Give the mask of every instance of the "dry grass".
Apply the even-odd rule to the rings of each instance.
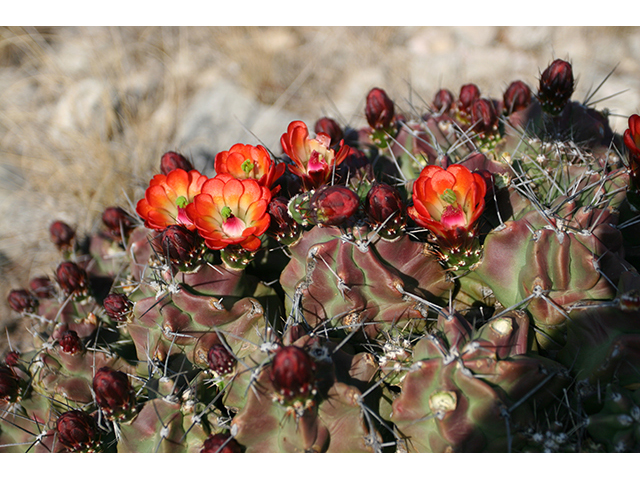
[[[60,258],[48,239],[48,224],[60,218],[86,233],[97,229],[100,214],[108,205],[126,205],[126,198],[136,201],[157,166],[161,154],[177,145],[176,130],[193,94],[222,78],[231,79],[275,111],[285,110],[301,118],[315,118],[326,113],[352,124],[362,122],[362,102],[369,87],[383,86],[401,105],[412,85],[429,85],[430,90],[420,92],[428,99],[444,80],[453,89],[473,80],[494,96],[504,87],[503,71],[495,71],[501,83],[493,87],[487,80],[464,77],[473,71],[471,58],[479,52],[465,36],[468,32],[443,28],[427,29],[391,27],[363,28],[248,28],[236,27],[214,28],[4,28],[0,28],[0,239],[0,325],[7,324],[13,339],[12,322],[16,317],[3,303],[9,289],[23,287],[33,275],[51,274]],[[526,70],[530,83],[537,71],[551,60],[551,52],[545,43],[536,50],[522,48],[518,56],[503,64],[509,67],[509,82]],[[509,45],[509,33],[499,29],[489,45],[499,54]],[[430,63],[415,65],[424,60],[412,39],[425,35]],[[637,35],[637,30],[599,31],[603,35]],[[623,64],[621,74],[638,74],[637,64]],[[616,61],[601,56],[595,59],[607,68]],[[447,64],[453,67],[448,77],[441,74]],[[233,112],[216,112],[230,117]]]

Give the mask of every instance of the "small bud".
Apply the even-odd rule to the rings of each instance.
[[[105,297],[103,304],[106,314],[115,321],[122,322],[126,321],[128,316],[131,312],[133,304],[125,294],[111,293]]]
[[[325,133],[331,137],[330,145],[334,145],[340,142],[344,137],[344,132],[336,121],[332,119],[327,117],[323,117],[317,121],[314,127],[315,134],[321,133]]]
[[[81,340],[76,332],[72,330],[66,330],[61,336],[58,342],[63,352],[72,355],[82,352],[84,348]]]
[[[67,250],[71,249],[72,243],[75,237],[75,233],[74,229],[67,224],[61,221],[57,221],[52,223],[50,227],[50,235],[51,241],[55,244],[58,249],[63,250]]]
[[[366,198],[365,207],[366,212],[372,222],[374,228],[384,224],[381,232],[388,232],[392,237],[399,232],[404,225],[404,205],[402,199],[398,190],[391,186],[383,183],[376,183],[369,191]]]
[[[20,358],[20,353],[16,351],[11,351],[6,355],[5,360],[5,364],[9,367],[14,367],[18,366]]]
[[[235,356],[222,344],[213,344],[208,352],[207,358],[209,366],[213,373],[217,376],[221,376],[232,373],[233,370],[236,364]]]
[[[458,110],[463,114],[470,118],[471,115],[471,110],[474,102],[480,98],[480,91],[478,87],[474,84],[466,84],[461,87],[459,97],[458,106]]]
[[[266,233],[277,240],[287,244],[293,243],[300,236],[300,225],[290,216],[288,208],[288,200],[283,197],[275,197],[270,202],[268,206],[268,213],[270,217],[270,226]]]
[[[43,299],[53,298],[56,292],[55,287],[52,281],[46,276],[42,276],[40,277],[36,277],[30,280],[29,284],[29,288],[35,297]]]
[[[16,400],[18,394],[19,386],[18,380],[14,373],[11,369],[4,366],[0,366],[0,402],[4,401],[7,402],[12,402]]]
[[[297,399],[306,399],[311,395],[315,394],[315,363],[311,356],[304,350],[296,346],[288,346],[279,348],[274,357],[271,366],[270,378],[276,392],[281,397],[282,403],[290,403]]]
[[[182,225],[170,225],[162,231],[159,235],[155,236],[152,242],[154,250],[160,255],[176,266],[188,268],[200,263],[203,251],[203,241],[196,231],[192,231]]]
[[[57,439],[65,446],[74,452],[78,452],[90,450],[95,447],[98,435],[97,429],[94,419],[86,413],[80,410],[71,410],[60,415],[57,420],[56,425]]]
[[[387,95],[385,91],[379,88],[373,88],[367,96],[365,111],[366,117],[369,124],[374,130],[380,130],[389,128],[392,124],[394,113],[394,103]]]
[[[538,94],[538,98],[544,111],[553,115],[558,115],[564,108],[569,101],[574,90],[574,80],[571,63],[556,58],[552,63],[541,75]]]
[[[205,441],[202,449],[200,453],[242,453],[242,447],[228,434],[219,433],[221,434],[210,435]]]
[[[433,104],[434,110],[438,113],[443,114],[449,112],[455,100],[452,92],[447,89],[440,89],[435,95],[433,100]]]
[[[481,136],[490,135],[497,130],[498,118],[492,101],[483,98],[475,101],[472,107],[472,121],[474,125],[473,128],[475,132],[481,134]]]
[[[342,224],[357,211],[359,204],[359,198],[353,191],[346,187],[340,186],[325,186],[315,192],[310,201],[310,206],[311,210],[310,215],[314,223],[324,226],[336,226]]]
[[[523,81],[514,81],[509,86],[505,92],[503,98],[503,107],[506,115],[525,109],[531,104],[531,90]]]
[[[102,219],[103,223],[107,227],[109,236],[115,240],[122,240],[123,237],[127,237],[130,232],[135,226],[135,221],[133,217],[128,214],[125,210],[120,207],[109,207],[103,212]]]
[[[174,170],[179,169],[184,170],[188,172],[194,169],[192,163],[182,155],[178,153],[174,152],[168,152],[162,155],[160,168],[163,175],[167,175]]]
[[[131,412],[135,404],[135,394],[131,387],[128,376],[122,372],[114,370],[108,367],[103,367],[97,371],[93,379],[93,387],[97,404],[108,418],[124,418],[127,414]]]
[[[63,292],[68,295],[79,296],[83,296],[88,293],[89,281],[87,272],[82,268],[73,262],[63,262],[58,267],[56,271],[56,278],[59,285]]]
[[[28,291],[24,289],[10,290],[7,298],[9,306],[15,311],[21,313],[34,313],[38,305],[37,299]]]

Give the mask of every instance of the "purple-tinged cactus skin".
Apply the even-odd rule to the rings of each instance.
[[[33,337],[33,350],[8,336],[9,348],[0,355],[0,452],[244,453],[271,452],[640,452],[640,215],[639,211],[640,115],[631,115],[626,132],[613,132],[606,109],[571,99],[574,88],[573,66],[557,59],[542,74],[537,92],[520,81],[486,86],[500,98],[483,97],[471,78],[456,98],[447,87],[420,96],[433,102],[403,107],[378,87],[362,97],[365,105],[356,125],[341,125],[325,116],[315,123],[315,138],[301,120],[282,125],[281,148],[235,144],[213,170],[196,171],[186,157],[171,151],[162,156],[160,171],[144,193],[144,219],[126,217],[120,207],[108,208],[101,232],[77,233],[63,222],[54,222],[50,231],[62,262],[35,277],[26,289],[16,285],[7,300],[16,323]],[[198,209],[203,197],[214,209]]]

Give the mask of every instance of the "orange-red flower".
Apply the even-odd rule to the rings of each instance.
[[[180,169],[172,170],[168,175],[155,175],[151,181],[145,193],[145,197],[138,202],[136,211],[144,220],[146,227],[160,231],[171,225],[181,224],[188,228],[193,230],[195,227],[185,213],[185,208],[200,193],[201,189],[207,178],[195,170],[187,171]]]
[[[310,190],[325,184],[330,180],[334,168],[346,158],[348,151],[348,147],[344,145],[344,141],[340,141],[338,154],[331,148],[331,137],[325,133],[318,133],[314,139],[309,139],[309,132],[305,123],[301,121],[295,121],[289,124],[287,132],[281,136],[281,143],[283,150],[293,161],[295,165],[289,165],[290,172],[301,178],[305,189]]]
[[[286,167],[284,163],[276,164],[272,159],[266,149],[262,146],[256,146],[240,144],[236,144],[229,150],[218,153],[215,158],[214,167],[217,174],[225,173],[229,174],[238,179],[246,179],[250,178],[255,180],[262,186],[270,188],[277,179],[281,177],[284,172]]]
[[[469,238],[469,234],[474,232],[474,227],[484,208],[484,199],[486,192],[486,182],[480,174],[472,172],[464,166],[453,164],[446,170],[438,166],[430,165],[424,168],[419,177],[413,185],[413,206],[408,208],[408,213],[419,225],[427,228],[451,247],[460,246]]]
[[[634,113],[628,120],[629,128],[624,133],[624,142],[630,153],[629,162],[631,169],[630,176],[632,185],[636,190],[640,183],[640,116]]]
[[[253,179],[238,179],[228,174],[223,173],[215,176],[204,183],[201,194],[195,197],[194,201],[186,207],[186,212],[209,248],[219,250],[231,245],[237,244],[249,251],[255,251],[260,247],[261,241],[258,237],[266,231],[270,223],[270,218],[267,212],[268,204],[271,198],[270,190]]]

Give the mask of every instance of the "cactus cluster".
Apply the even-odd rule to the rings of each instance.
[[[570,63],[556,59],[541,75],[536,89],[516,80],[500,99],[484,98],[476,84],[465,84],[457,95],[442,88],[422,111],[400,112],[384,90],[375,87],[366,97],[366,128],[354,129],[326,117],[317,120],[314,135],[301,120],[283,127],[280,158],[260,146],[238,144],[216,155],[212,176],[200,172],[180,153],[167,152],[134,212],[115,206],[104,211],[102,231],[84,238],[60,220],[51,223],[51,238],[63,257],[52,278],[39,277],[10,293],[7,300],[33,334],[34,350],[5,352],[0,367],[0,451],[13,452],[561,452],[640,451],[640,301],[639,210],[640,117],[633,115],[623,136],[612,132],[605,113],[572,99],[574,80]]]

